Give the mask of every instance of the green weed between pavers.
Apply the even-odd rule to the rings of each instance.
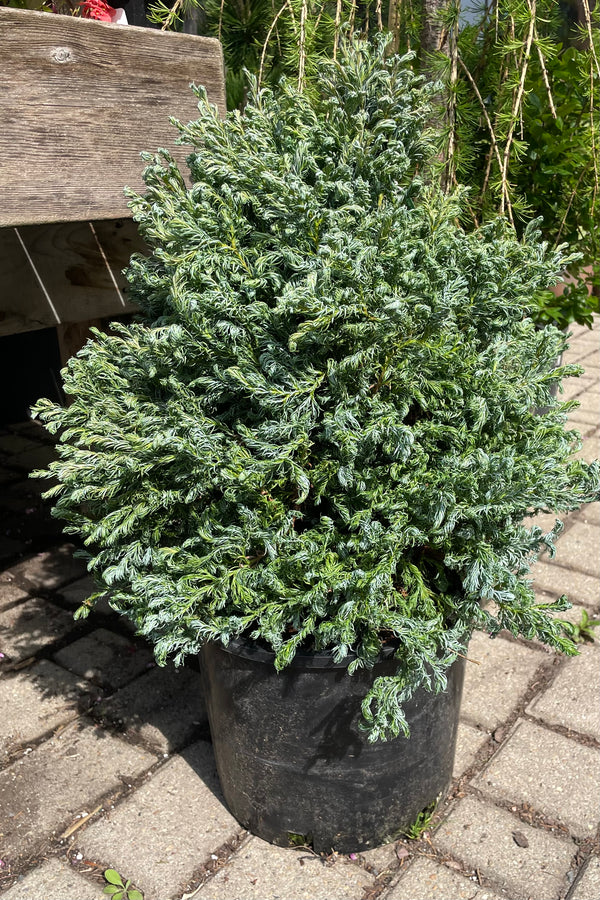
[[[432,820],[438,802],[433,802],[419,813],[414,822],[403,831],[403,835],[411,840],[415,840],[419,839],[429,826]]]
[[[135,888],[130,887],[132,881],[128,880],[124,883],[121,875],[114,869],[108,869],[104,871],[104,878],[108,883],[102,892],[112,896],[113,900],[144,900],[142,892]]]
[[[567,623],[569,627],[564,629],[574,643],[595,642],[595,636],[594,631],[600,624],[600,619],[589,618],[588,611],[582,610],[580,621],[576,623]]]

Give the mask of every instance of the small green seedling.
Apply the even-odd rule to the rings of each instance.
[[[595,638],[594,629],[600,626],[600,620],[596,619],[590,618],[587,611],[583,609],[581,615],[580,621],[576,623],[568,623],[569,626],[566,630],[573,643],[594,642]]]
[[[435,810],[437,804],[434,802],[421,811],[414,822],[403,831],[404,836],[412,840],[418,840],[427,829],[431,823]]]
[[[112,896],[113,900],[144,900],[143,895],[139,890],[130,887],[132,881],[128,880],[124,883],[121,875],[115,870],[110,868],[104,871],[104,878],[108,883],[102,892]]]
[[[288,832],[288,845],[291,847],[310,847],[312,844],[312,834],[307,835],[293,832]]]

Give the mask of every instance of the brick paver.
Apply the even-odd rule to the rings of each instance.
[[[480,748],[488,741],[489,737],[487,733],[470,725],[462,720],[459,724],[453,774],[455,778],[459,777],[469,768]]]
[[[555,900],[566,883],[566,876],[578,847],[574,842],[541,829],[530,827],[509,812],[477,799],[469,797],[461,801],[437,830],[433,838],[434,846],[479,871],[500,886],[504,886],[521,900]]]
[[[52,461],[56,459],[56,455],[52,446],[42,446],[35,446],[21,453],[13,460],[13,464],[24,470],[29,471],[45,469]]]
[[[145,900],[167,900],[183,890],[187,882],[222,844],[242,830],[223,804],[211,747],[206,742],[199,742],[185,751],[185,756],[176,756],[143,784],[138,790],[107,817],[91,826],[79,837],[77,842],[85,857],[115,868],[145,892]]]
[[[27,591],[14,584],[12,580],[4,577],[4,572],[0,578],[0,611],[9,606],[27,599],[28,595]]]
[[[241,848],[229,865],[221,870],[203,886],[198,895],[198,900],[262,900],[266,898],[280,898],[286,900],[362,900],[366,890],[374,884],[374,878],[358,866],[350,863],[344,859],[337,859],[331,864],[326,864],[318,857],[305,850],[277,848],[255,837]]]
[[[13,860],[20,855],[32,852],[48,839],[57,839],[63,829],[70,825],[76,815],[92,811],[103,793],[121,788],[156,763],[156,757],[141,749],[119,740],[101,729],[83,725],[65,730],[60,736],[50,739],[0,773],[0,807],[3,811],[2,838],[3,856]]]
[[[41,660],[34,665],[0,681],[0,757],[14,748],[35,740],[76,717],[82,708],[86,708],[91,704],[90,685],[47,660]]]
[[[189,668],[176,669],[171,666],[167,668],[155,667],[94,708],[94,714],[113,723],[129,735],[139,738],[159,751],[168,754],[195,740],[200,731],[206,733],[208,726],[200,674]]]
[[[35,869],[2,895],[3,900],[107,900],[107,895],[103,893],[103,885],[84,877],[74,870],[67,861],[51,859],[43,863],[39,868]]]
[[[600,503],[590,503],[579,513],[580,520],[588,524],[596,526],[600,523]],[[597,450],[594,454],[594,458],[600,458],[600,441],[599,439]]]
[[[593,417],[595,414],[595,423],[598,424],[598,416],[600,412],[597,395],[594,389],[597,385],[593,381],[589,386],[588,390],[579,392],[577,399],[579,406],[573,413],[577,414],[581,413],[585,414],[590,413]]]
[[[575,836],[588,837],[596,832],[598,825],[598,798],[600,794],[600,775],[597,749],[527,721],[520,720],[510,737],[473,783],[490,797],[516,803],[529,803],[535,809],[569,828]]]
[[[23,551],[24,547],[21,541],[12,538],[0,536],[0,562],[10,560]]]
[[[580,451],[577,452],[576,456],[589,462],[594,460],[600,458],[600,436],[597,429],[591,434],[586,435],[583,439],[583,445]],[[586,514],[586,510],[598,510],[597,504],[592,504],[578,514],[585,520],[587,518]]]
[[[397,852],[398,846],[396,842],[390,842],[367,851],[361,852],[359,856],[360,860],[367,864],[370,872],[377,876],[386,875],[398,869],[399,863]]]
[[[0,435],[0,453],[5,456],[8,463],[11,463],[11,457],[16,457],[30,450],[40,446],[38,442],[26,436],[9,433]]]
[[[66,636],[73,628],[72,616],[67,612],[39,598],[30,598],[19,604],[8,607],[0,612],[0,650],[8,661],[14,662],[28,658],[41,649]]]
[[[574,891],[570,897],[570,900],[597,900],[600,895],[600,859],[596,856],[590,858],[585,867],[582,875],[576,886]]]
[[[480,632],[476,632],[469,643],[468,655],[474,662],[466,664],[461,716],[466,722],[492,730],[506,720],[527,690],[541,664],[548,660],[544,651],[527,648],[499,637],[494,639]]]
[[[90,634],[70,644],[54,654],[54,659],[63,666],[73,672],[102,684],[106,684],[114,688],[122,686],[147,669],[153,662],[153,653],[150,647],[137,644],[120,635],[100,627]]]
[[[594,331],[590,331],[587,326],[572,323],[569,327],[569,345],[564,354],[564,362],[570,364],[588,356],[595,349],[597,352],[597,330],[598,324],[596,320]]]
[[[559,512],[557,513],[549,512],[547,513],[540,513],[533,517],[528,517],[526,521],[527,527],[535,526],[539,527],[545,532],[551,531],[555,526],[557,520],[561,521],[564,527],[561,533],[564,534],[577,520],[577,513],[570,513]]]
[[[476,875],[471,878],[429,858],[419,857],[411,863],[410,867],[392,889],[383,895],[382,900],[501,900],[501,895],[486,887],[478,886]]]
[[[594,389],[598,380],[593,373],[587,371],[584,375],[574,378],[568,380],[564,386],[564,388],[560,395],[560,400],[577,399],[585,392]]]
[[[86,599],[96,592],[97,589],[91,576],[87,575],[79,579],[60,589],[60,595],[67,604],[74,609],[78,608]]]
[[[533,700],[527,709],[528,713],[551,724],[564,726],[586,735],[591,735],[600,741],[600,645],[588,646],[583,645],[580,650],[580,656],[566,660],[560,672],[548,689]]]
[[[46,521],[51,521],[51,504],[42,498],[41,494],[51,486],[51,482],[46,482],[40,479],[26,478],[24,471],[15,471],[14,475],[18,475],[18,480],[14,480],[4,489],[2,497],[2,507],[29,518],[33,515],[34,510],[37,517],[43,517]],[[60,544],[60,538],[55,541]],[[62,534],[62,527],[59,533]],[[58,520],[54,520],[58,524]]]
[[[93,594],[97,592],[97,588],[93,579],[91,576],[86,576],[61,588],[59,593],[62,600],[65,603],[74,611],[78,609],[85,600]],[[101,597],[96,602],[92,610],[89,614],[91,618],[100,613],[104,615],[110,615],[119,619],[121,625],[125,625],[129,630],[134,631],[135,627],[129,618],[125,616],[121,616],[112,609],[105,597]],[[94,622],[94,617],[89,620]]]
[[[598,420],[597,416],[592,422],[592,417],[590,416],[588,422],[574,421],[569,418],[568,427],[573,430],[579,433],[580,436],[585,439],[592,436],[597,432],[598,424]]]
[[[58,588],[83,575],[86,571],[86,566],[82,560],[73,557],[74,546],[67,543],[55,547],[51,550],[41,552],[23,560],[4,573],[17,584],[34,591],[38,589],[50,590]]]
[[[583,434],[590,434],[593,428],[597,427],[598,421],[598,414],[597,409],[589,408],[577,408],[569,413],[569,423],[570,427],[575,429]]]
[[[584,605],[596,609],[600,604],[600,585],[598,579],[590,575],[564,567],[557,562],[539,561],[533,569],[534,587],[545,590],[556,598],[566,594],[570,602]],[[566,562],[564,555],[561,561]]]
[[[582,522],[576,522],[565,535],[561,537],[557,545],[556,561],[563,562],[567,559],[577,559],[579,569],[597,580],[600,575],[600,558],[597,529]]]

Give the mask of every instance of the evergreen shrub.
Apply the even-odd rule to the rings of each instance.
[[[396,642],[397,676],[377,679],[362,707],[371,740],[406,732],[402,705],[418,686],[443,689],[446,669],[465,648],[472,628],[536,638],[570,654],[576,651],[552,613],[566,608],[566,601],[537,604],[527,575],[540,550],[552,552],[561,522],[548,534],[525,518],[544,510],[570,510],[599,497],[599,467],[573,457],[580,436],[566,429],[566,414],[575,405],[554,400],[550,389],[581,370],[573,366],[552,367],[567,338],[551,325],[539,331],[528,316],[534,296],[565,266],[564,258],[541,242],[533,225],[520,240],[502,219],[468,234],[459,224],[463,194],[444,195],[427,175],[431,89],[411,71],[408,58],[386,58],[383,45],[353,43],[338,61],[322,62],[318,91],[300,93],[288,83],[253,93],[243,116],[233,111],[222,121],[200,88],[198,121],[178,125],[181,141],[190,144],[191,188],[167,151],[147,158],[145,197],[131,195],[132,209],[151,251],[133,257],[128,272],[132,298],[141,308],[141,319],[91,340],[65,369],[66,409],[41,400],[36,411],[58,439],[59,458],[48,470],[58,483],[48,491],[68,533],[82,536],[90,570],[113,603],[155,645],[158,661],[196,653],[203,642],[246,635],[275,649],[277,669],[287,665],[298,648],[330,649],[338,661],[350,655],[349,672],[374,663],[384,641]]]

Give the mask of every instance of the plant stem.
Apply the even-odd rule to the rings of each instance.
[[[337,52],[339,40],[339,34],[341,21],[342,9],[342,0],[337,0],[334,30],[333,60],[336,60],[337,56]]]
[[[308,0],[302,0],[300,19],[299,59],[298,78],[298,90],[302,91],[304,87],[305,75],[306,51],[306,26],[308,11]]]
[[[491,144],[491,148],[495,154],[501,173],[503,164],[495,134],[494,128],[490,119],[481,94],[470,72],[461,57],[459,55],[458,62],[470,83],[481,107],[490,134]],[[514,224],[511,202],[506,186],[503,181],[502,189],[503,191],[503,203],[505,202],[508,216],[512,224]],[[491,154],[488,160],[491,166]]]
[[[592,58],[595,62],[596,72],[600,78],[600,65],[594,45],[590,6],[588,0],[581,0],[584,12],[589,43],[589,48]]]
[[[177,17],[178,13],[181,8],[183,4],[183,0],[175,0],[175,2],[166,18],[161,27],[161,30],[165,31],[171,26]]]
[[[272,34],[280,17],[288,6],[288,0],[284,4],[276,15],[270,27],[265,40],[262,50],[258,76],[258,83],[259,87],[262,82],[264,71],[264,67],[267,49]]]
[[[557,118],[557,114],[552,94],[544,58],[541,49],[536,42],[536,47],[540,63],[543,80],[547,91],[550,109],[552,116],[556,121]],[[535,38],[537,41],[537,30],[536,28]]]
[[[456,144],[456,89],[458,78],[458,49],[457,40],[458,18],[449,29],[448,43],[450,62],[450,74],[448,108],[447,114],[449,131],[449,137],[445,176],[445,184],[446,190],[451,184],[456,182],[456,168],[455,164]]]
[[[530,10],[531,16],[529,29],[526,42],[521,61],[521,71],[519,84],[511,115],[511,122],[504,149],[503,164],[501,171],[501,177],[502,193],[500,205],[500,213],[505,214],[505,199],[508,193],[508,169],[510,158],[510,152],[514,134],[514,130],[520,113],[531,50],[535,28],[536,0],[527,0],[527,4]]]

